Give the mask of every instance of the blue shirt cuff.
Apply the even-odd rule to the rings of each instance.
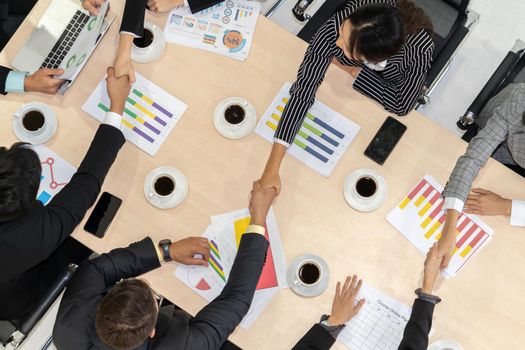
[[[28,73],[29,72],[10,71],[7,76],[6,80],[5,87],[6,92],[23,93],[25,92],[24,87],[24,82],[25,78]]]

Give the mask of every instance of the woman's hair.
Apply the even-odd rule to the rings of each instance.
[[[405,0],[399,0],[397,6],[386,4],[372,4],[360,7],[348,17],[352,25],[352,29],[348,44],[348,48],[354,57],[363,57],[368,61],[376,63],[389,58],[400,51],[408,35],[419,33],[422,29],[432,33],[432,25],[431,21],[422,10],[414,5],[411,1]]]

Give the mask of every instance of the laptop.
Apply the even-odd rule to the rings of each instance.
[[[101,6],[98,16],[90,16],[88,12],[83,9],[79,1],[69,0],[53,0],[46,10],[26,42],[11,62],[12,66],[21,71],[28,71],[31,75],[40,68],[62,68],[66,71],[60,78],[68,81],[60,87],[59,93],[63,94],[76,78],[116,16],[114,14],[108,15],[109,5],[108,0]]]

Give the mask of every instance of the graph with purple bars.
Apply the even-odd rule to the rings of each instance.
[[[346,117],[340,114],[321,102],[316,100],[305,116],[302,125],[289,150],[290,154],[297,159],[326,177],[330,175],[350,144],[360,130],[360,126]],[[290,96],[289,92],[291,84],[285,83],[259,122],[255,132],[268,141],[273,143],[275,132],[281,120]]]
[[[126,139],[152,156],[154,156],[170,133],[182,116],[188,106],[163,89],[138,73],[136,73],[136,81],[131,90],[126,102],[122,119],[121,129]],[[82,109],[100,122],[104,120],[106,113],[109,112],[109,98],[106,91],[106,82],[104,77],[83,106]]]

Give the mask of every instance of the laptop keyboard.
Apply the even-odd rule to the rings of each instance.
[[[88,21],[90,17],[77,9],[75,14],[58,40],[42,64],[40,68],[50,68],[55,69],[59,67],[67,53],[80,33],[81,31]]]

